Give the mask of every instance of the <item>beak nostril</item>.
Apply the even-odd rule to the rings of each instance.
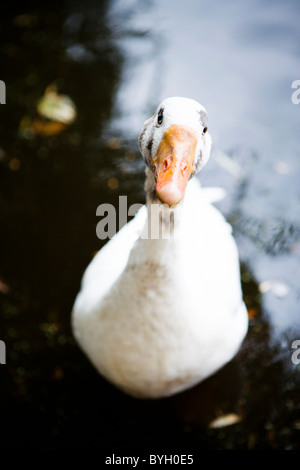
[[[156,193],[161,201],[169,205],[176,204],[183,198],[186,186],[192,172],[193,164],[197,142],[197,136],[193,130],[175,125],[168,128],[165,132],[155,155],[152,159],[156,184]]]

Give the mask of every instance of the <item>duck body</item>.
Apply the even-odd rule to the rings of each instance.
[[[218,370],[236,354],[247,332],[248,321],[247,312],[242,297],[238,253],[231,228],[220,213],[211,203],[196,178],[188,182],[183,200],[173,208],[173,214],[170,218],[170,207],[154,196],[157,180],[151,171],[147,168],[146,188],[148,195],[147,204],[140,209],[132,221],[125,226],[97,253],[84,274],[81,289],[76,299],[72,314],[72,325],[75,338],[96,368],[107,379],[127,393],[139,398],[157,398],[171,395],[193,386]]]

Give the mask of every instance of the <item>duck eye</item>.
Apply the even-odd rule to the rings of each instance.
[[[160,109],[158,113],[157,121],[158,125],[161,125],[163,121],[163,109]]]
[[[207,131],[209,129],[206,127],[204,127],[203,132],[204,135]]]

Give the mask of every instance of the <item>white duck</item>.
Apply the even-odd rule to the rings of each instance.
[[[167,396],[188,388],[208,377],[233,358],[246,335],[248,324],[247,312],[242,297],[237,247],[231,234],[231,229],[217,209],[213,207],[196,179],[188,181],[208,162],[212,140],[207,130],[207,114],[205,108],[194,100],[176,97],[164,100],[150,119],[146,121],[139,139],[140,150],[147,166],[145,187],[148,203],[96,255],[85,272],[72,314],[72,326],[76,340],[101,374],[124,391],[136,397],[153,398]]]

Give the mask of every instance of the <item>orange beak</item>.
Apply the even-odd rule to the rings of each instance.
[[[160,200],[170,206],[178,203],[183,199],[187,183],[193,170],[193,163],[197,142],[197,137],[194,131],[187,127],[177,125],[173,125],[167,129],[160,144],[156,155],[152,160],[155,171],[156,183],[156,192]]]

